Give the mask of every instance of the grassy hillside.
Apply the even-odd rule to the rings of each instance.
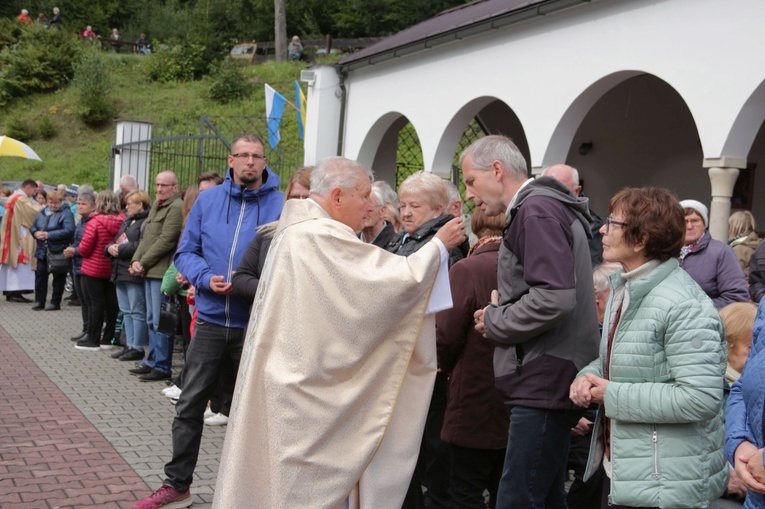
[[[43,159],[43,163],[11,158],[0,158],[0,179],[4,181],[31,178],[50,183],[90,183],[97,189],[106,187],[109,178],[110,150],[115,141],[115,125],[112,121],[102,128],[94,129],[84,124],[77,114],[78,108],[75,91],[69,88],[49,94],[37,95],[17,100],[0,109],[0,134],[9,134],[10,125],[21,122],[36,133],[28,143]],[[302,64],[269,62],[244,68],[248,82],[253,86],[245,99],[227,104],[220,104],[209,99],[210,78],[188,83],[154,83],[148,77],[148,56],[107,54],[114,89],[110,95],[116,105],[116,118],[153,122],[158,125],[173,121],[198,120],[200,116],[233,115],[265,115],[263,83],[268,83],[292,101],[294,93],[294,80],[298,79]],[[295,136],[294,112],[285,107],[282,132],[282,139]],[[55,128],[55,136],[45,140],[39,133],[46,117]]]

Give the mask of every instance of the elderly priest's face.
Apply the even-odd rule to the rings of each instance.
[[[368,210],[371,198],[371,182],[366,178],[362,177],[359,183],[355,188],[349,189],[342,189],[338,209],[338,217],[335,218],[356,231],[362,230],[369,214]]]

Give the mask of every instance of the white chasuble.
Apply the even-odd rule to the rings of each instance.
[[[213,508],[283,508],[338,509],[348,502],[351,509],[400,509],[414,469],[436,373],[436,351],[434,315],[426,315],[426,306],[441,263],[440,246],[433,240],[409,257],[401,257],[360,241],[349,227],[332,219],[312,200],[287,201],[270,249],[252,309],[215,491]]]

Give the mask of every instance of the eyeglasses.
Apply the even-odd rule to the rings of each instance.
[[[689,224],[693,226],[697,226],[701,224],[702,222],[702,220],[697,218],[692,218],[694,219],[686,219],[685,221],[686,225]]]
[[[178,184],[171,184],[155,183],[155,187],[159,187],[163,188],[176,186]]]
[[[606,233],[609,233],[611,225],[615,225],[621,227],[627,227],[628,223],[613,220],[610,216],[606,219],[605,223],[606,229]]]
[[[260,159],[265,160],[266,156],[258,154],[240,153],[236,154],[232,154],[232,158],[233,157],[242,161],[246,161],[250,159],[251,158],[255,161],[262,160]]]

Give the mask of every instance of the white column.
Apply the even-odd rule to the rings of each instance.
[[[731,199],[734,186],[740,172],[739,168],[746,168],[746,160],[742,158],[723,157],[718,159],[704,159],[704,167],[708,168],[708,172],[711,184],[711,191],[712,199],[709,214],[709,230],[712,238],[727,243],[728,237],[728,220],[731,208]]]

